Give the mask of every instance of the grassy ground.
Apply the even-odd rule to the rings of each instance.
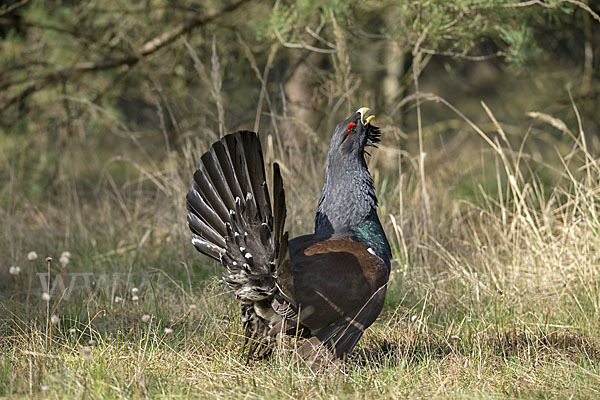
[[[192,142],[159,158],[107,160],[99,169],[92,153],[83,153],[83,143],[73,142],[60,163],[52,190],[26,185],[27,157],[15,155],[31,144],[24,141],[9,146],[3,156],[10,164],[9,182],[2,194],[1,255],[5,261],[0,292],[0,396],[31,396],[45,398],[183,397],[252,398],[598,398],[600,388],[600,237],[598,177],[600,166],[587,150],[584,134],[568,131],[544,159],[527,140],[514,142],[512,133],[493,123],[487,134],[467,124],[452,139],[428,153],[425,172],[419,168],[419,156],[399,152],[393,128],[386,127],[383,147],[369,160],[381,201],[380,212],[394,250],[393,270],[384,310],[347,362],[317,367],[293,359],[294,339],[283,339],[272,358],[246,363],[238,305],[219,280],[219,268],[195,253],[188,240],[183,199],[194,161],[212,138]],[[279,151],[280,138],[266,137],[266,161],[281,161],[288,192],[289,228],[295,234],[309,231],[321,180],[321,167],[327,143],[316,144],[311,157],[298,150]],[[43,301],[41,278],[49,275],[57,285],[48,302]],[[18,265],[22,271],[16,276],[7,273],[10,265]],[[36,251],[38,260],[27,261],[27,252]],[[62,251],[70,251],[68,262],[59,259]]]

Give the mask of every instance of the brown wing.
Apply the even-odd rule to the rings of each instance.
[[[289,250],[292,268],[294,287],[294,296],[300,316],[300,322],[340,357],[350,352],[366,328],[372,324],[380,312],[385,298],[386,285],[389,272],[383,260],[371,252],[365,244],[347,239],[336,239],[320,240],[311,235],[297,238],[289,242]]]

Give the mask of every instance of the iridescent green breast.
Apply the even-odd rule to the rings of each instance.
[[[376,255],[377,255],[383,259],[389,268],[391,256],[391,250],[386,236],[378,217],[374,211],[363,224],[353,230],[354,238],[372,248]]]

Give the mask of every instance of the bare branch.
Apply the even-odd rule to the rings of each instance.
[[[500,51],[490,54],[478,56],[473,56],[459,53],[450,51],[439,51],[423,48],[421,48],[420,51],[426,54],[435,55],[445,56],[453,58],[458,58],[467,60],[472,61],[483,61],[502,56],[506,55],[504,52]]]
[[[309,26],[305,26],[305,31],[311,35],[311,36],[319,41],[324,44],[333,49],[334,49],[338,48],[332,43],[323,38],[317,33],[312,30]]]
[[[282,36],[278,29],[275,29],[275,34],[282,46],[289,48],[303,49],[315,52],[321,53],[332,54],[337,52],[337,49],[324,49],[301,43],[294,43],[286,42]]]
[[[8,6],[3,6],[0,10],[0,16],[5,15],[9,13],[15,9],[20,7],[24,5],[30,1],[28,0],[22,0]]]
[[[143,58],[155,52],[168,45],[184,34],[226,13],[234,10],[247,0],[236,0],[220,9],[215,9],[200,13],[190,20],[180,24],[174,28],[148,41],[140,48],[135,50],[129,55],[125,57],[117,59],[108,59],[98,62],[86,62],[80,63],[68,68],[64,68],[46,75],[37,82],[33,83],[18,94],[10,99],[0,107],[0,111],[4,111],[11,106],[24,100],[32,94],[44,88],[55,84],[66,79],[92,72],[115,68],[123,66],[132,66],[136,64]]]
[[[555,8],[562,3],[567,3],[572,4],[584,10],[592,16],[596,20],[600,23],[600,15],[594,12],[589,5],[582,1],[576,0],[562,0],[556,3],[546,3],[540,0],[530,0],[517,3],[507,4],[502,7],[516,8],[523,7],[527,7],[537,5],[541,6],[545,8]]]

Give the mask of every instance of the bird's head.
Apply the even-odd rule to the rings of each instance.
[[[335,128],[331,144],[330,149],[343,154],[354,154],[362,156],[364,153],[365,146],[371,146],[375,147],[380,140],[381,132],[379,128],[371,124],[374,115],[368,116],[370,109],[366,107],[361,107],[344,121],[340,122]]]

